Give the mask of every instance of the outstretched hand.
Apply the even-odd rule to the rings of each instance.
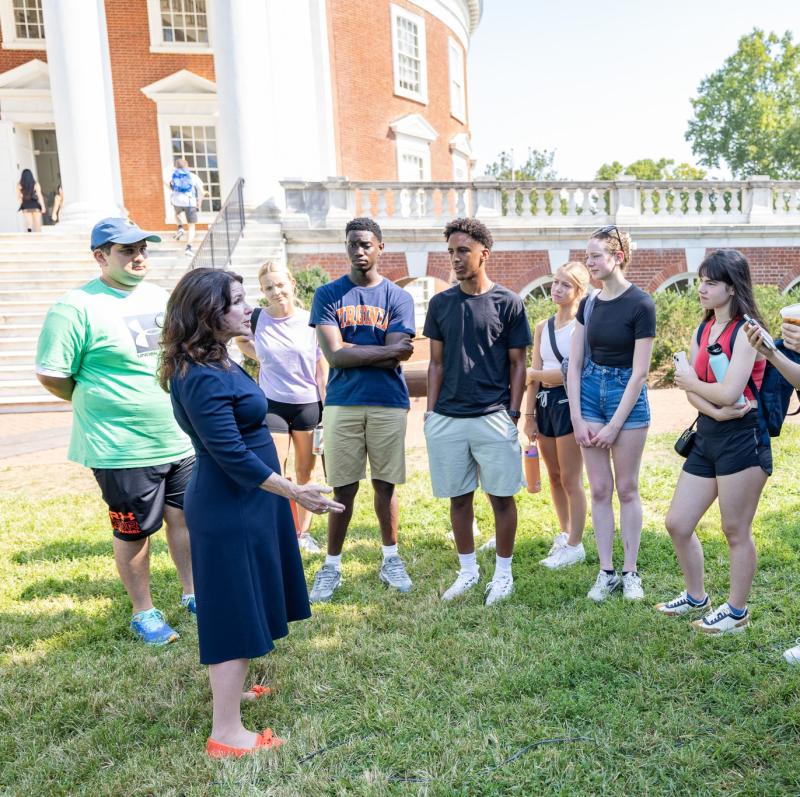
[[[326,498],[325,494],[331,493],[332,489],[328,487],[309,483],[304,485],[297,485],[294,489],[294,495],[295,501],[306,509],[316,514],[322,514],[328,512],[335,513],[339,513],[343,512],[345,508],[343,504]]]

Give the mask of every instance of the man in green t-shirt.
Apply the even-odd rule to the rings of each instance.
[[[81,287],[67,292],[48,312],[38,342],[36,361],[37,378],[49,392],[73,404],[73,423],[68,458],[92,469],[108,507],[117,569],[134,607],[130,629],[147,644],[162,645],[179,638],[151,600],[149,571],[149,538],[165,521],[168,546],[183,587],[181,604],[194,614],[195,606],[188,532],[183,515],[183,497],[194,460],[191,443],[175,423],[168,395],[161,390],[156,381],[160,328],[169,294],[162,288],[142,283],[148,272],[147,242],[162,239],[121,218],[106,218],[94,225],[90,247],[101,274]]]

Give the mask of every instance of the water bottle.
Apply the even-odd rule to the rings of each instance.
[[[722,348],[719,343],[714,343],[706,347],[709,357],[709,364],[714,375],[717,383],[722,383],[727,372],[729,361]],[[743,394],[735,403],[736,406],[742,406],[748,401]]]
[[[323,455],[324,445],[323,428],[322,424],[318,424],[313,431],[312,446],[312,455],[319,456]]]
[[[528,447],[524,453],[524,469],[528,493],[538,493],[541,489],[541,481],[539,457],[537,445],[533,444]]]

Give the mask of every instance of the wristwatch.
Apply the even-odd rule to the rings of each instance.
[[[516,420],[520,418],[522,413],[518,410],[508,410],[508,414],[511,419]]]

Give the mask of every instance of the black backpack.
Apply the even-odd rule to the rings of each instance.
[[[252,311],[250,320],[251,332],[255,334],[258,318],[263,308],[259,307],[255,307]]]
[[[800,408],[790,413],[788,411],[792,396],[796,392],[800,400],[800,390],[796,390],[771,363],[767,361],[761,388],[757,388],[751,376],[748,380],[748,386],[756,399],[758,403],[762,420],[770,436],[775,437],[779,436],[784,421],[786,417],[800,414]],[[794,362],[800,362],[800,354],[785,347],[783,339],[776,339],[775,344],[777,349]],[[733,330],[730,341],[730,348],[732,353],[738,331],[745,322],[740,319]],[[699,325],[697,333],[697,343],[700,344],[702,334],[708,322],[704,321]]]

